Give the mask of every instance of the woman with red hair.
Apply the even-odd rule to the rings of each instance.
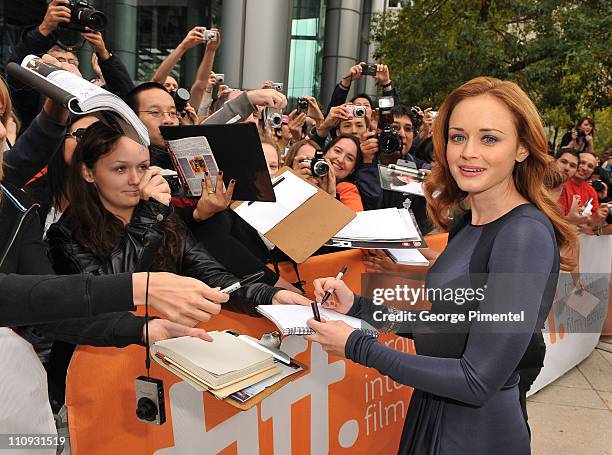
[[[518,455],[531,453],[529,431],[521,404],[524,393],[518,386],[524,371],[541,367],[545,349],[541,332],[553,300],[560,264],[571,267],[572,258],[561,258],[559,253],[575,240],[575,235],[564,221],[555,202],[544,188],[543,181],[548,172],[547,139],[537,110],[527,95],[514,83],[481,76],[466,83],[452,92],[440,108],[433,135],[436,164],[425,186],[430,217],[440,228],[451,229],[448,245],[429,271],[426,283],[431,309],[412,313],[417,322],[398,328],[399,333],[409,332],[414,339],[417,356],[396,351],[339,321],[308,322],[317,333],[309,338],[322,344],[325,350],[378,370],[396,381],[414,388],[399,449],[399,454]],[[371,320],[378,309],[383,314],[399,310],[378,305],[352,293],[343,283],[332,278],[315,279],[315,294],[320,299],[329,288],[336,289],[330,308]],[[462,202],[469,197],[470,211],[462,211]]]

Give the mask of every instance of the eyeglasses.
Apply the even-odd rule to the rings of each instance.
[[[172,119],[176,119],[180,118],[178,112],[174,111],[168,111],[148,110],[137,111],[140,113],[147,113],[153,117],[156,118],[160,118],[165,114],[166,114]]]
[[[74,138],[78,143],[83,136],[87,129],[88,128],[79,128],[72,132],[68,132],[64,135],[65,139],[68,138]]]
[[[71,58],[67,59],[63,57],[56,57],[57,60],[62,63],[68,63],[70,64],[78,67],[79,63],[78,59],[73,59]]]
[[[414,127],[410,125],[405,125],[403,129],[406,133],[414,132]],[[391,127],[394,130],[399,132],[401,129],[400,125],[392,124]]]

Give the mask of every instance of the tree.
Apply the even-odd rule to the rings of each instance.
[[[569,127],[583,114],[589,114],[608,105],[612,92],[610,31],[612,27],[612,2],[605,0],[575,1],[559,0],[507,0],[503,1],[483,0],[413,0],[399,12],[377,16],[373,23],[371,39],[378,43],[378,59],[389,65],[401,99],[411,104],[416,103],[422,106],[438,106],[453,89],[473,77],[484,75],[515,81],[531,96],[548,124]]]

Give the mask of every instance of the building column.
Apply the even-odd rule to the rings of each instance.
[[[127,68],[129,74],[132,79],[136,79],[137,63],[137,12],[138,0],[116,0],[113,11],[112,18],[109,22],[109,33],[105,35],[112,37],[112,43],[107,43],[112,53],[121,59]]]
[[[262,82],[269,79],[278,82],[282,82],[287,87],[291,32],[293,2],[289,0],[224,0],[222,6],[222,23],[223,43],[221,47],[220,72],[225,74],[226,80],[229,86],[250,89],[259,88]]]
[[[365,2],[362,20],[360,43],[360,56],[359,60],[370,63],[379,63],[374,57],[374,54],[377,49],[377,43],[371,42],[367,44],[370,37],[372,16],[375,14],[384,13],[386,9],[387,0],[366,0]],[[365,77],[358,81],[356,87],[357,93],[365,93],[375,98],[381,92],[374,77]]]
[[[358,63],[361,35],[361,28],[362,0],[328,0],[326,9],[325,30],[325,37],[320,100],[325,106],[329,101],[332,93],[337,83],[346,73],[350,67]],[[354,93],[355,88],[351,86],[350,96]]]

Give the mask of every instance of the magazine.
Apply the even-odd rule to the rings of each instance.
[[[206,172],[210,176],[213,189],[216,187],[219,168],[213,154],[207,138],[203,136],[196,137],[186,137],[181,139],[167,140],[166,143],[170,152],[170,156],[179,175],[185,194],[190,197],[200,197],[202,193],[202,183],[206,177]]]
[[[7,71],[11,76],[36,90],[43,95],[63,104],[70,112],[77,115],[90,114],[96,115],[102,122],[119,129],[126,135],[136,141],[146,146],[150,144],[148,132],[145,126],[128,105],[119,97],[75,74],[43,61],[39,56],[29,55],[23,61],[21,66],[13,62],[7,66]]]
[[[423,187],[422,183],[424,176],[422,172],[416,169],[406,168],[399,166],[387,167],[382,165],[378,165],[380,184],[383,189],[404,193],[424,196]]]

